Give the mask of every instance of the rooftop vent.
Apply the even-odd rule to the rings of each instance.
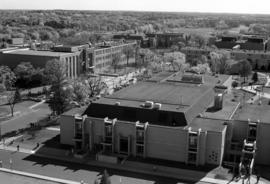
[[[115,101],[115,105],[119,106],[120,104],[121,103],[117,101],[116,103]]]
[[[147,101],[144,103],[144,107],[149,108],[153,108],[154,102],[152,101]]]
[[[153,108],[155,109],[159,109],[157,110],[161,109],[162,104],[160,103],[155,103]]]

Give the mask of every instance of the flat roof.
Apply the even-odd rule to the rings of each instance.
[[[15,50],[8,53],[4,53],[6,54],[9,54],[24,55],[42,56],[60,57],[61,56],[72,54],[72,52],[68,53],[70,52],[61,52],[47,51],[43,51],[27,50]]]
[[[179,84],[165,83],[142,82],[135,85],[131,86],[117,92],[108,97],[112,99],[120,99],[136,101],[144,102],[147,101],[153,101],[156,103],[168,104],[173,105],[179,105],[180,103],[185,106],[189,106],[193,104],[205,93],[211,89],[206,86],[201,85]]]
[[[85,114],[92,117],[103,118],[108,117],[112,119],[116,118],[120,120],[135,122],[137,121],[144,122],[148,122],[151,124],[156,124],[166,126],[185,126],[200,113],[205,111],[213,99],[214,95],[214,91],[212,87],[205,86],[186,84],[176,84],[164,82],[161,83],[157,82],[141,82],[137,84],[123,89],[111,95],[92,102],[85,112]],[[161,109],[146,108],[143,105],[145,101],[152,101],[155,103],[161,103]]]
[[[246,120],[250,119],[250,121],[257,122],[257,120],[260,120],[260,122],[269,123],[270,123],[270,106],[268,105],[260,105],[244,104],[241,109],[238,110],[235,114],[232,119],[237,120],[244,121],[248,121]]]
[[[216,110],[214,107],[214,101],[210,104],[208,109],[203,113],[203,117],[207,118],[218,119],[222,119],[227,120],[231,119],[239,106],[239,102],[230,100],[232,99],[231,95],[227,94],[225,94],[225,96],[223,98],[223,108],[219,110]]]
[[[79,115],[83,115],[83,114],[87,108],[87,106],[83,106],[85,107],[74,108],[70,110],[63,113],[62,115],[71,116]]]
[[[201,85],[213,86],[218,85],[222,85],[232,76],[228,75],[224,75],[220,74],[216,75],[204,74],[193,74],[189,72],[185,72],[187,73],[178,73],[174,75],[173,75],[167,79],[167,81],[174,82],[182,82],[181,80],[183,75],[190,75],[199,76],[203,76],[204,80],[204,83]]]
[[[223,132],[226,127],[226,125],[224,124],[226,121],[227,120],[212,119],[206,118],[202,118],[198,117],[194,119],[186,128],[191,127],[191,130],[195,130],[196,131],[200,129],[202,130],[200,131],[208,131]]]

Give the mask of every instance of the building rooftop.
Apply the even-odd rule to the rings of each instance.
[[[184,126],[199,114],[199,113],[204,112],[212,101],[214,96],[214,91],[211,87],[187,84],[176,84],[164,82],[163,83],[149,82],[142,82],[123,89],[111,95],[93,102],[85,112],[89,116],[103,118],[107,117],[112,118],[117,118],[121,120],[131,121],[150,122],[148,123],[170,126]],[[147,101],[151,101],[155,103],[161,103],[161,107],[159,109],[147,108],[142,105]]]
[[[43,51],[27,50],[16,50],[12,51],[5,54],[10,54],[25,55],[40,56],[46,56],[55,57],[59,57],[70,54],[72,53],[63,52],[59,52],[47,51]]]
[[[260,120],[260,122],[269,123],[270,123],[270,106],[268,105],[257,105],[245,104],[243,107],[236,112],[232,119],[243,121],[247,121],[249,119],[252,121],[257,122],[257,120]]]
[[[182,79],[182,77],[187,75],[196,76],[202,76],[203,78],[203,85],[212,86],[218,85],[222,85],[232,76],[228,75],[224,75],[220,74],[216,75],[204,74],[198,75],[187,72],[185,73],[178,73],[167,78],[167,81],[173,82],[177,82],[179,83],[183,82]]]
[[[75,108],[74,108],[70,110],[63,113],[62,115],[70,116],[81,115],[84,113],[87,108],[87,106],[83,106],[85,107]]]
[[[202,118],[198,117],[199,118],[195,118],[186,128],[191,127],[191,130],[197,131],[197,130],[201,129],[201,131],[208,131],[223,132],[226,127],[225,122],[227,121],[223,120],[215,119]]]
[[[220,119],[227,120],[231,119],[239,106],[239,102],[230,100],[232,99],[231,94],[225,94],[224,98],[223,99],[223,108],[219,110],[216,110],[214,107],[214,101],[210,104],[208,109],[203,113],[203,117],[207,118],[216,119]]]
[[[140,82],[142,83],[138,83],[138,85],[129,87],[122,90],[110,96],[109,98],[118,99],[124,99],[128,100],[144,102],[147,101],[153,101],[159,103],[166,104],[177,105],[181,104],[185,106],[189,106],[193,104],[201,97],[201,95],[209,91],[209,88],[205,86],[192,85],[188,84],[184,84],[178,85],[180,84],[161,83],[157,84],[152,82]],[[180,98],[182,98],[181,102],[180,102]]]

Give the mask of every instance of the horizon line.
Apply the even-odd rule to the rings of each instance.
[[[246,15],[264,15],[269,16],[270,14],[270,13],[246,13],[228,12],[216,12],[198,11],[178,11],[160,10],[120,10],[122,9],[117,10],[113,10],[95,9],[97,10],[91,9],[63,9],[59,8],[51,9],[26,9],[6,8],[4,9],[0,8],[0,11],[58,11],[56,10],[65,11],[91,11],[110,12],[136,12],[155,13],[185,13],[210,14],[223,14]]]

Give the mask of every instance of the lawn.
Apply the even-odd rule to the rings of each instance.
[[[46,119],[51,113],[51,111],[47,104],[45,103],[38,106],[33,109],[30,109],[28,108],[37,102],[27,101],[26,101],[21,103],[20,103],[15,106],[15,112],[19,112],[18,114],[11,119],[4,121],[1,122],[1,134],[3,135],[9,132],[14,131],[28,127],[30,123],[37,122]],[[3,106],[1,107],[8,108],[8,106],[7,106]]]

